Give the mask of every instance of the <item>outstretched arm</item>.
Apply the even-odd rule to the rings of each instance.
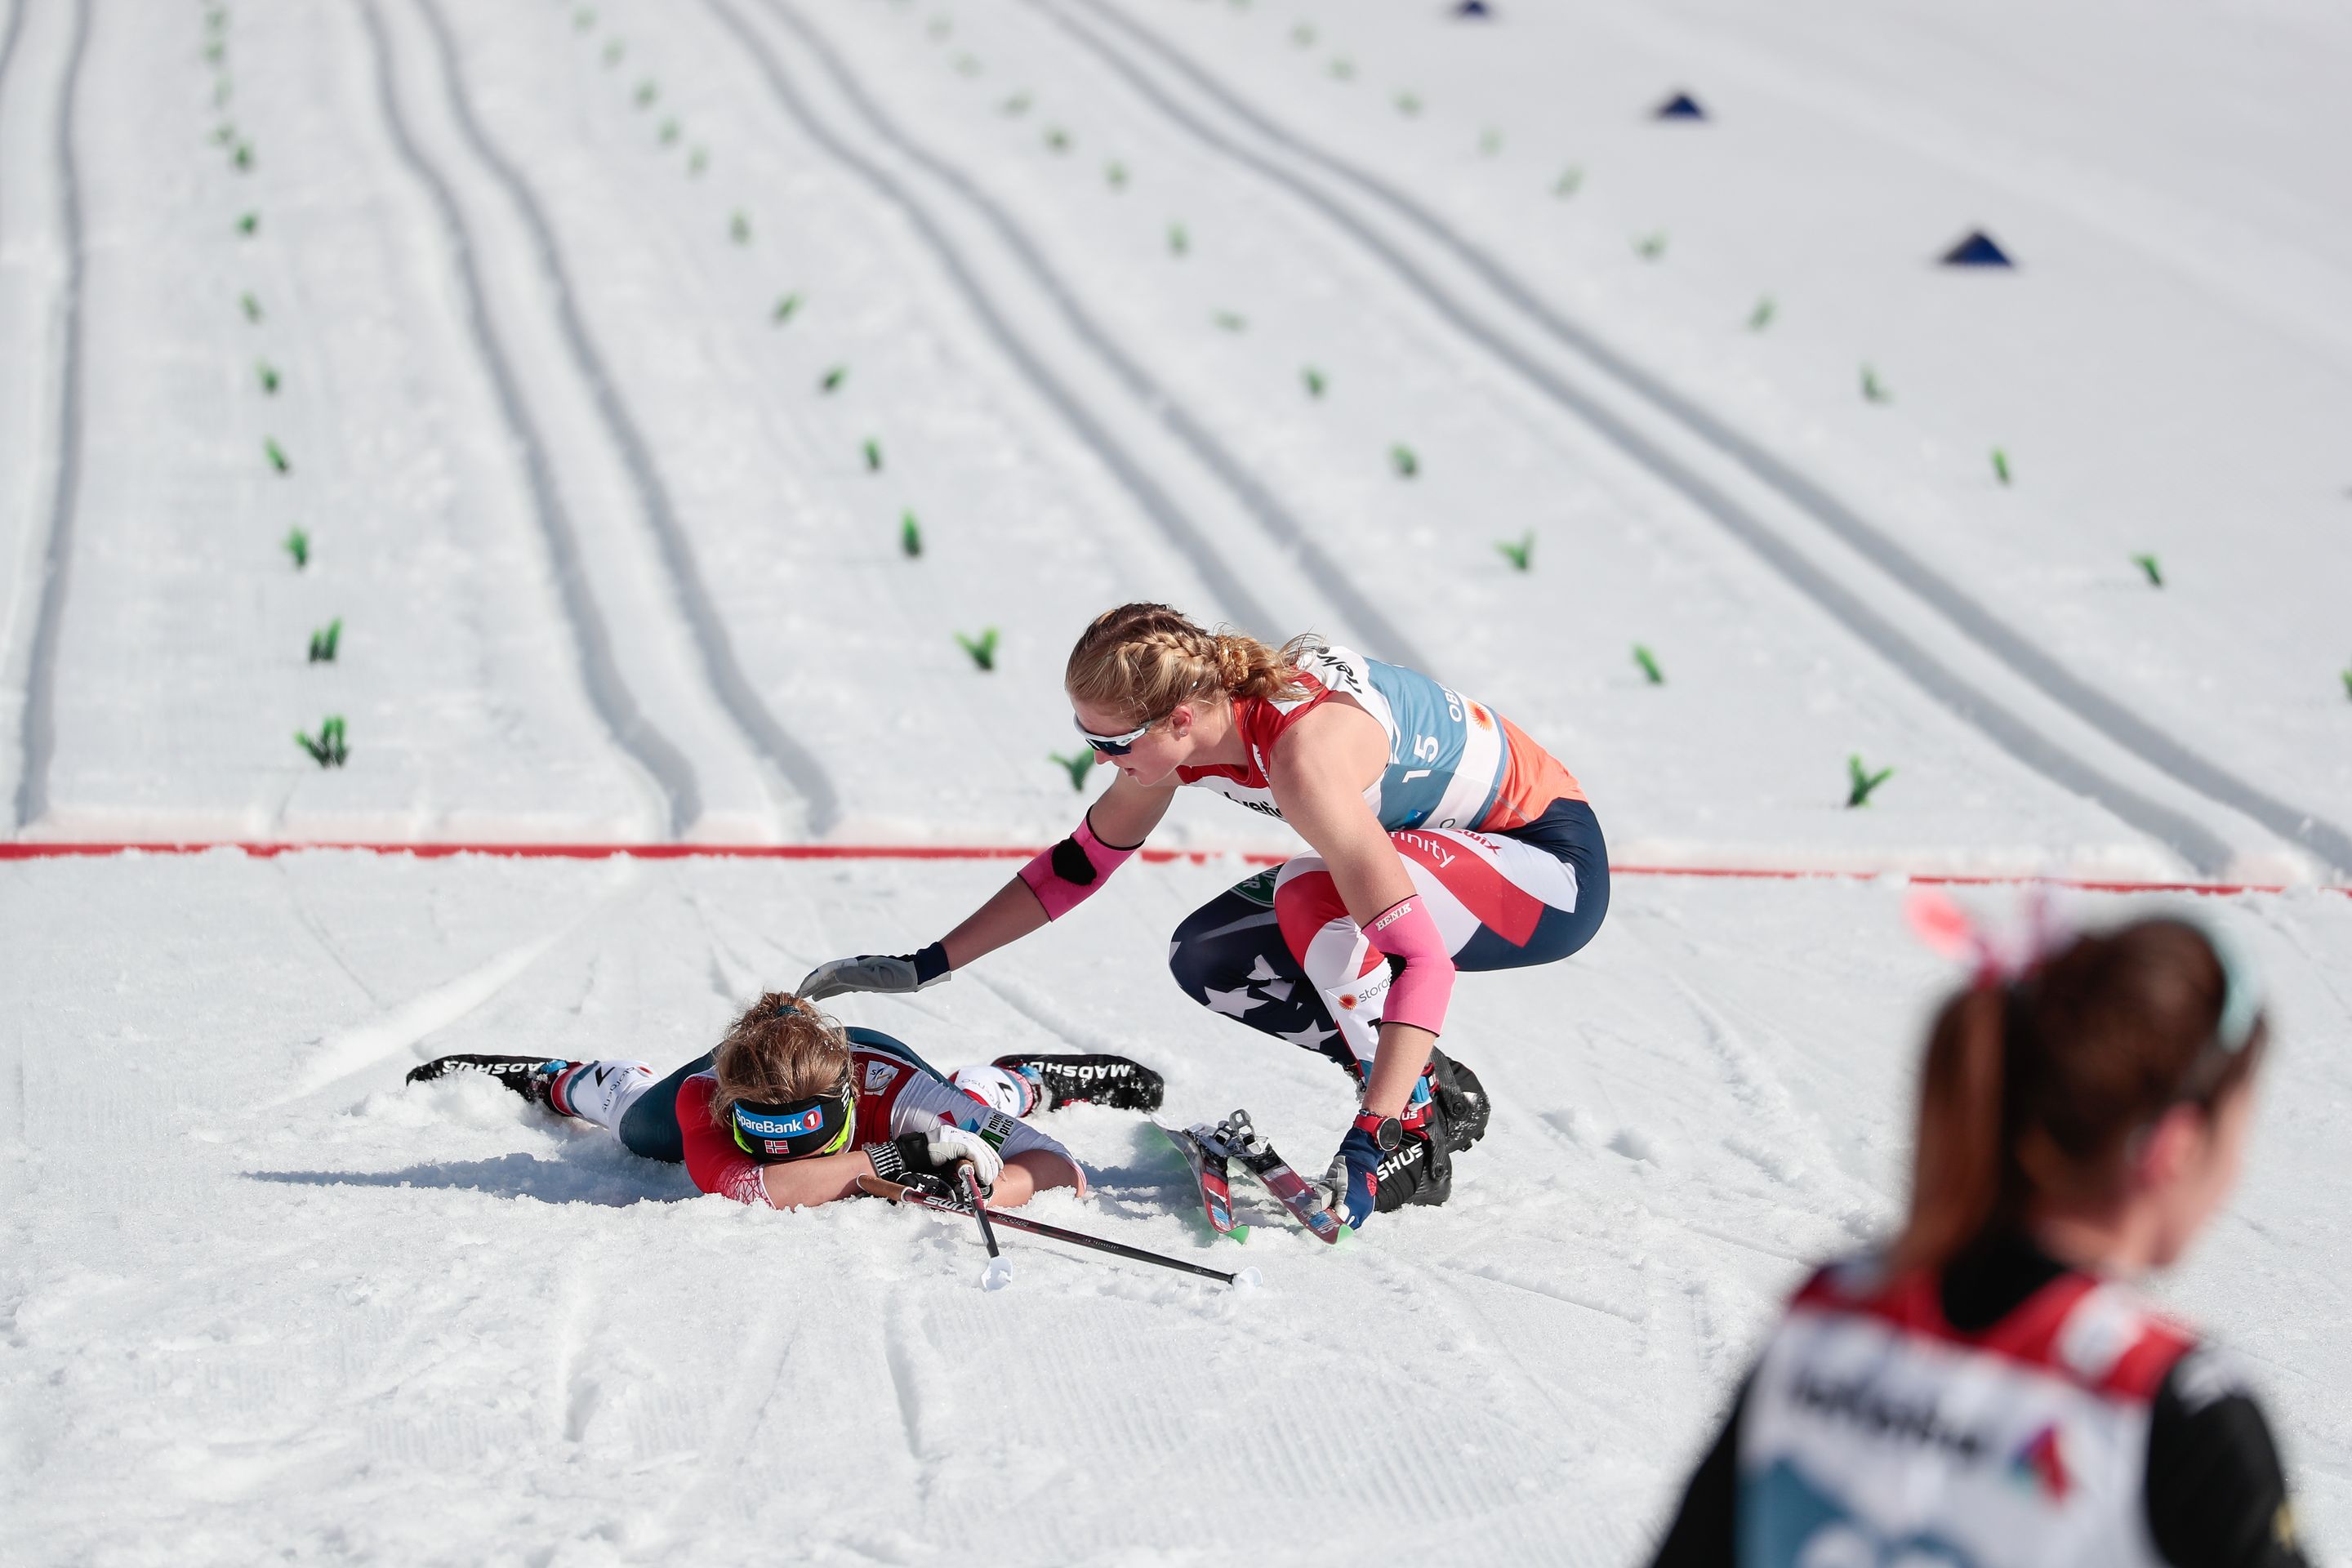
[[[857,1177],[876,1173],[874,1159],[866,1149],[853,1149],[840,1153],[786,1162],[756,1168],[768,1203],[778,1209],[812,1206],[858,1194]],[[1071,1160],[1041,1148],[1003,1155],[1001,1167],[988,1178],[994,1184],[988,1202],[994,1207],[1011,1208],[1025,1204],[1035,1193],[1054,1187],[1078,1187],[1079,1170]]]
[[[1116,866],[1140,846],[1163,817],[1175,791],[1173,784],[1150,788],[1121,774],[1085,813],[1078,830],[1032,863],[941,941],[951,970],[1032,932],[1091,894]]]
[[[1164,815],[1176,786],[1144,787],[1123,774],[1092,805],[1075,833],[1035,859],[940,941],[908,955],[865,954],[824,963],[803,979],[797,994],[817,1001],[845,992],[908,992],[922,989],[987,953],[1035,931],[1090,894],[1141,843]]]

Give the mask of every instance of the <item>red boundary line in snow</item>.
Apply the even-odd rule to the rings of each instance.
[[[258,858],[308,851],[340,851],[436,858],[467,855],[510,858],[778,859],[975,860],[1027,859],[1040,852],[1034,847],[944,845],[737,845],[665,843],[310,842],[217,840],[214,841],[0,841],[0,861],[111,857],[130,854],[191,855],[228,848]],[[1612,877],[1684,878],[1738,880],[1873,880],[1885,876],[1925,886],[1980,886],[2042,885],[2085,891],[2184,893],[2212,896],[2284,892],[2284,884],[2091,879],[2062,877],[1835,868],[1712,867],[1613,864]],[[1288,858],[1270,853],[1145,848],[1138,858],[1155,864],[1182,860],[1196,864],[1230,853],[1252,865],[1275,866]],[[2352,897],[2352,886],[2326,886],[2316,889]]]

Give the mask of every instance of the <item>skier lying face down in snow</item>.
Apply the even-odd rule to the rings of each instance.
[[[1123,1058],[1015,1056],[944,1077],[891,1036],[843,1026],[786,993],[768,993],[736,1020],[719,1047],[658,1079],[643,1060],[570,1060],[469,1056],[443,1057],[411,1070],[412,1083],[458,1071],[487,1071],[535,1104],[605,1127],[640,1156],[684,1163],[700,1191],[781,1208],[811,1205],[857,1194],[857,1177],[872,1174],[958,1196],[955,1167],[969,1161],[997,1206],[1014,1206],[1051,1186],[1087,1191],[1086,1173],[1065,1147],[1017,1118],[1081,1099],[1143,1110],[1156,1108],[1163,1087],[1158,1074]]]

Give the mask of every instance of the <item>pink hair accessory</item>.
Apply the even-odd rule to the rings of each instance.
[[[2036,888],[2027,895],[2022,928],[2006,932],[1993,931],[1944,892],[1916,888],[1906,900],[1906,915],[1915,935],[1930,950],[1952,961],[1971,965],[1978,984],[2010,984],[2031,973],[2068,941],[2072,932],[2053,914],[2047,894]]]

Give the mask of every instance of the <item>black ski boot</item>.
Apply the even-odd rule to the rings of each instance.
[[[561,1058],[459,1054],[441,1057],[416,1066],[404,1076],[407,1083],[431,1081],[457,1072],[478,1072],[491,1075],[498,1082],[534,1104],[551,1107],[551,1089],[558,1076],[575,1064]]]
[[[1491,1102],[1475,1071],[1449,1058],[1441,1050],[1433,1050],[1430,1064],[1436,1103],[1443,1114],[1449,1153],[1467,1151],[1484,1136],[1491,1112]]]
[[[1012,1055],[997,1058],[992,1065],[1028,1079],[1038,1088],[1037,1110],[1053,1110],[1077,1100],[1122,1110],[1155,1112],[1164,1100],[1164,1078],[1151,1069],[1123,1057],[1105,1054]]]

